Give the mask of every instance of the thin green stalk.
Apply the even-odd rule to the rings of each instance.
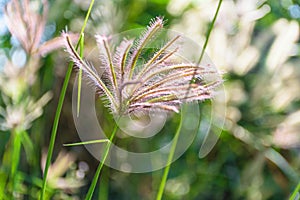
[[[47,178],[48,172],[51,162],[54,147],[57,131],[59,121],[62,108],[67,88],[70,78],[72,71],[73,65],[72,61],[68,67],[62,89],[60,95],[58,104],[52,129],[51,135],[48,152],[47,154],[47,158],[45,166],[44,173],[42,189],[40,197],[41,200],[44,200],[44,197],[46,189]],[[93,6],[95,1],[96,0],[91,0],[91,2],[88,10],[80,33],[80,37],[75,48],[78,49],[79,43],[83,34],[88,20]]]
[[[13,131],[13,143],[12,149],[13,147],[12,153],[12,157],[11,162],[12,160],[11,167],[11,176],[13,191],[15,191],[16,185],[16,174],[19,164],[20,159],[21,143],[21,139],[20,135],[22,132],[17,131]]]
[[[14,177],[16,173],[18,166],[19,162],[20,154],[21,145],[20,136],[18,132],[14,132],[13,135],[13,149],[12,158],[11,173],[11,177]]]
[[[163,195],[164,190],[168,175],[170,168],[175,152],[178,141],[178,140],[180,133],[182,125],[183,118],[183,114],[181,114],[180,121],[175,134],[172,145],[170,151],[169,155],[168,156],[167,165],[164,169],[163,175],[159,188],[156,198],[156,200],[161,200],[161,199]],[[183,112],[183,109],[181,109],[181,112]]]
[[[117,123],[116,123],[113,131],[111,135],[109,140],[110,140],[107,144],[104,151],[104,154],[102,162],[100,162],[98,166],[95,174],[89,189],[87,194],[85,198],[85,200],[91,200],[96,186],[98,180],[102,169],[104,164],[106,160],[112,143],[116,133],[118,129]]]
[[[289,200],[295,200],[299,200],[300,194],[300,181],[290,197]],[[297,195],[299,197],[296,199]]]
[[[200,64],[203,58],[205,50],[207,46],[210,36],[216,20],[221,6],[223,0],[219,0],[219,1],[216,12],[215,13],[214,17],[211,23],[210,24],[207,34],[206,39],[201,52],[198,62],[198,66]]]
[[[175,151],[179,136],[180,131],[182,124],[182,118],[183,114],[181,114],[181,118],[180,123],[176,132],[168,158],[167,165],[164,170],[163,175],[158,192],[156,198],[156,200],[161,200],[164,190],[167,179],[171,164]],[[211,23],[210,24],[206,38],[205,42],[202,49],[198,62],[198,66],[200,64],[202,59],[204,55],[205,50],[207,46],[211,33],[218,15],[222,2],[222,0],[219,0],[219,2],[213,19]],[[193,80],[196,74],[196,69],[195,71],[192,80]],[[188,88],[186,95],[188,95],[190,88]]]
[[[77,118],[79,115],[80,107],[81,91],[82,74],[82,68],[79,68],[78,81],[78,87],[77,100],[78,98],[77,105]],[[84,45],[84,33],[82,33],[80,40],[80,50],[79,54],[81,58],[83,57]]]
[[[11,168],[13,162],[12,158],[13,150],[13,137],[15,136],[11,135],[9,139],[6,150],[5,150],[1,161],[0,172],[0,200],[5,199],[10,199],[7,197],[11,194],[8,193],[8,180],[10,177],[12,173],[11,170],[12,170],[12,166]]]
[[[98,200],[108,200],[109,188],[109,167],[104,167],[102,171],[101,179],[100,180],[99,185],[98,196]]]
[[[66,92],[69,80],[72,72],[73,64],[74,63],[70,63],[68,67],[68,69],[66,73],[65,78],[61,92],[57,108],[53,125],[52,130],[47,156],[46,165],[45,165],[43,181],[41,196],[40,195],[41,200],[44,200],[44,197],[46,189],[46,183],[48,172],[51,162],[53,152],[58,125],[62,108]]]
[[[111,140],[105,139],[101,139],[97,140],[87,141],[75,143],[65,144],[62,145],[64,146],[74,146],[83,145],[90,144],[101,143],[108,142]]]
[[[5,169],[3,169],[4,163],[2,163],[2,166],[0,168],[0,198],[1,200],[3,199],[7,199],[5,193],[7,178],[7,174]]]
[[[32,164],[30,165],[33,166],[38,165],[37,159],[36,159],[34,155],[35,155],[35,148],[33,143],[29,135],[26,131],[23,131],[20,135],[21,139],[21,143],[23,147],[24,148],[28,163]]]
[[[221,5],[223,0],[219,0],[219,2],[215,13],[212,21],[209,26],[209,27],[206,38],[205,42],[201,51],[199,59],[197,64],[198,66],[201,62],[203,58],[205,51],[206,48],[211,34],[213,28],[219,12]],[[192,79],[191,77],[191,83],[193,79],[194,80],[196,75],[197,69],[195,69],[193,75]],[[190,86],[187,90],[186,95],[187,97],[190,91],[191,87]]]

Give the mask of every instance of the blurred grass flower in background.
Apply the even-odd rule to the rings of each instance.
[[[17,0],[13,0],[6,5],[4,12],[7,26],[12,35],[16,37],[21,44],[25,51],[29,54],[31,54],[37,51],[41,41],[46,23],[47,19],[48,11],[48,1],[43,0],[42,5],[43,10],[41,15],[39,12],[39,6],[38,2],[33,3],[28,0],[21,1],[21,2]]]
[[[7,141],[0,168],[0,173],[2,177],[0,181],[0,199],[23,199],[24,195],[28,195],[27,185],[23,173],[19,171],[20,165],[23,166],[23,149],[24,149],[28,164],[32,167],[31,170],[34,171],[38,163],[38,158],[39,154],[37,151],[39,147],[33,143],[31,134],[28,132],[37,119],[43,114],[43,109],[52,97],[52,92],[46,92],[39,98],[36,97],[41,95],[40,90],[37,95],[32,89],[39,81],[39,70],[43,64],[42,57],[63,45],[62,41],[58,38],[44,42],[43,38],[45,31],[48,13],[48,1],[30,1],[26,0],[22,1],[14,0],[7,3],[1,10],[4,15],[5,23],[12,37],[11,42],[12,46],[10,50],[6,48],[3,49],[5,59],[1,67],[0,82],[1,93],[0,122],[1,131],[9,133],[9,138],[2,141]],[[39,130],[39,135],[46,134]],[[72,34],[71,38],[73,39],[77,36]]]
[[[84,179],[86,174],[87,169],[85,165],[87,164],[83,162],[76,164],[76,155],[71,152],[66,152],[63,150],[58,153],[56,160],[51,164],[49,170],[49,174],[47,182],[49,187],[48,196],[52,196],[53,199],[63,199],[68,198],[69,195],[72,195],[76,200],[80,198],[76,195],[78,191],[85,183]],[[47,154],[45,150],[42,155],[41,166],[41,170],[44,170],[45,166]],[[38,196],[35,197],[38,198]]]

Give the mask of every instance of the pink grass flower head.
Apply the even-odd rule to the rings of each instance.
[[[218,72],[214,69],[196,64],[177,62],[172,57],[177,52],[180,47],[171,48],[180,37],[179,35],[167,42],[148,59],[142,62],[142,66],[138,66],[139,61],[143,60],[142,51],[147,44],[151,43],[153,39],[163,27],[163,19],[158,17],[153,20],[141,36],[136,40],[123,39],[120,44],[114,51],[110,48],[108,36],[95,35],[100,54],[101,68],[104,68],[104,74],[100,76],[97,69],[87,62],[82,59],[73,47],[68,33],[63,33],[66,43],[66,50],[69,54],[76,67],[82,69],[84,74],[89,81],[93,83],[100,92],[100,96],[105,97],[108,101],[108,106],[113,113],[120,116],[133,113],[146,112],[153,110],[178,112],[182,103],[187,103],[201,100],[211,99],[215,88],[222,83],[221,77],[212,81],[208,80],[204,80],[204,75],[211,74],[219,77]]]

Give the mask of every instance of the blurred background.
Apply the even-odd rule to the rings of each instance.
[[[256,199],[287,199],[300,180],[300,47],[299,40],[300,2],[296,0],[223,0],[218,17],[210,38],[206,52],[218,69],[224,72],[227,111],[225,124],[218,142],[212,151],[204,158],[198,158],[199,140],[196,140],[184,155],[172,164],[163,199]],[[73,33],[79,33],[90,2],[85,0],[28,1],[16,1],[0,0],[0,86],[1,90],[0,107],[0,193],[5,193],[2,198],[25,199],[36,199],[42,182],[42,173],[59,96],[69,60],[65,52],[61,49],[58,36],[66,27]],[[204,44],[207,31],[219,1],[211,0],[97,0],[86,28],[85,53],[94,46],[93,34],[99,33],[108,35],[130,29],[145,27],[153,17],[163,16],[166,21],[166,27],[183,33],[201,45]],[[72,89],[76,73],[73,73],[64,103],[54,150],[53,160],[49,173],[49,184],[48,197],[52,199],[83,199],[87,191],[98,163],[86,150],[83,146],[63,147],[64,143],[80,141],[75,128],[72,115]],[[105,167],[94,199],[154,199],[162,174],[162,169],[151,173],[135,174],[124,173]],[[10,175],[17,178],[9,179]],[[109,115],[107,111],[102,115]]]

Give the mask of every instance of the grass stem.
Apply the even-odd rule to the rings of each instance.
[[[163,175],[159,188],[156,198],[156,200],[161,200],[164,190],[167,179],[171,164],[176,148],[182,124],[182,118],[181,118],[180,123],[176,132],[169,155],[167,165],[164,170]],[[210,24],[207,34],[205,42],[201,51],[201,53],[198,61],[198,65],[200,64],[203,58],[205,50],[207,46],[211,33],[218,15],[222,2],[222,0],[219,0],[219,2],[215,13],[212,21]],[[196,74],[196,71],[195,69],[192,81]],[[190,88],[188,88],[186,95],[188,95]],[[183,116],[182,112],[181,114],[181,117]]]
[[[168,175],[170,168],[175,152],[178,141],[178,140],[180,133],[182,125],[183,118],[183,114],[181,114],[180,121],[175,134],[172,145],[170,151],[169,155],[168,156],[167,165],[164,169],[163,175],[159,188],[156,198],[156,200],[161,200],[161,199],[163,195],[164,190]],[[183,112],[183,109],[181,109],[181,112]]]
[[[17,177],[16,176],[20,160],[21,146],[21,138],[20,134],[22,134],[22,132],[18,131],[13,131],[13,136],[12,157],[11,172],[11,176],[13,191],[16,191],[16,187],[17,181],[16,182]]]
[[[81,87],[82,77],[82,68],[79,68],[78,79],[78,87],[77,100],[78,98],[77,105],[77,117],[79,116],[81,95],[81,89],[82,85]],[[80,52],[79,54],[81,58],[83,57],[84,45],[84,33],[82,33],[80,40]]]
[[[110,140],[107,144],[104,151],[103,159],[99,164],[97,168],[96,172],[93,179],[87,194],[85,198],[85,200],[89,200],[92,199],[93,194],[96,187],[97,182],[99,178],[101,171],[109,153],[110,148],[114,138],[118,129],[117,123],[116,123],[113,131],[111,135],[109,140]]]
[[[300,196],[300,181],[290,197],[289,200],[299,200]]]
[[[57,130],[64,100],[66,94],[67,88],[71,75],[73,67],[73,63],[70,63],[67,70],[65,78],[60,95],[58,105],[56,110],[55,117],[52,129],[49,146],[47,156],[46,164],[45,164],[43,181],[40,199],[43,200],[45,195],[46,187],[48,172],[51,162],[54,146],[57,133]],[[95,0],[91,0],[83,25],[80,33],[80,37],[75,48],[78,49],[80,42],[89,18],[92,8],[94,4]]]
[[[198,65],[200,64],[203,58],[208,42],[212,31],[218,15],[221,5],[223,0],[219,0],[219,2],[215,13],[212,21],[209,26],[209,27],[206,38],[205,42],[201,51],[200,56],[198,61]]]

